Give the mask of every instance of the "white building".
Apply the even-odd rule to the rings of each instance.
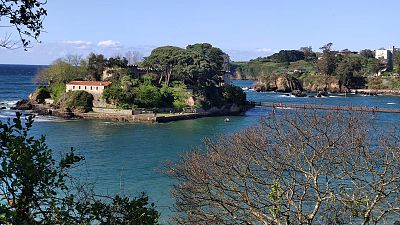
[[[375,50],[375,58],[378,59],[385,60],[386,66],[386,67],[385,71],[389,71],[393,70],[393,61],[394,45],[393,48],[391,50],[387,49],[381,49]]]
[[[85,91],[94,95],[101,95],[106,88],[110,86],[111,86],[112,83],[110,82],[96,81],[72,81],[66,84],[66,92],[73,91]]]

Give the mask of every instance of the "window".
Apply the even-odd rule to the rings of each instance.
[[[84,86],[85,91],[86,90],[86,86]]]
[[[75,89],[75,86],[73,86],[73,89]]]
[[[96,90],[98,90],[98,87],[96,87]]]
[[[90,89],[92,90],[93,88],[91,85]]]
[[[78,86],[78,89],[81,89],[81,86]]]

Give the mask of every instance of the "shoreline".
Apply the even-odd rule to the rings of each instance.
[[[243,115],[245,111],[252,107],[250,103],[240,107],[234,104],[224,106],[220,108],[214,107],[206,111],[168,114],[162,113],[131,114],[113,113],[108,113],[91,111],[85,113],[68,110],[58,109],[46,104],[34,104],[28,102],[18,105],[11,109],[16,110],[31,110],[32,112],[42,116],[52,116],[65,119],[79,119],[113,121],[127,122],[162,123],[184,120],[189,120],[206,117],[233,116],[238,116]]]

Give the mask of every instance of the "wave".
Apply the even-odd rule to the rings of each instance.
[[[11,100],[9,101],[0,101],[0,108],[3,107],[7,108],[5,109],[10,109],[11,107],[15,107],[18,101],[16,100]]]
[[[389,105],[394,105],[398,103],[388,102],[390,103],[386,103]]]

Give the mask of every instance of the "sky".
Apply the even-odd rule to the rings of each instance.
[[[305,46],[312,46],[315,51],[325,44],[331,42],[335,50],[347,49],[354,50],[388,48],[393,45],[400,46],[400,16],[396,12],[400,7],[400,1],[393,0],[265,0],[136,0],[49,0],[45,6],[49,14],[44,21],[44,31],[39,38],[40,43],[33,41],[32,46],[27,52],[22,49],[12,50],[0,49],[0,64],[49,64],[58,58],[71,54],[76,54],[86,57],[90,52],[101,53],[108,57],[116,55],[123,55],[128,51],[137,51],[146,56],[156,47],[168,45],[184,47],[190,44],[207,42],[229,54],[232,60],[239,61],[270,55],[282,49],[298,49]],[[0,27],[0,38],[7,31]]]

